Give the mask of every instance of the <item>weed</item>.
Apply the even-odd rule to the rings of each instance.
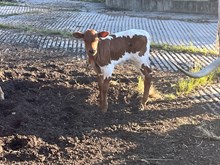
[[[188,94],[193,91],[202,86],[207,85],[212,83],[216,76],[220,73],[220,69],[216,69],[218,70],[214,72],[209,75],[206,76],[201,78],[196,79],[194,78],[182,78],[177,82],[176,86],[176,90],[178,95]],[[195,68],[190,71],[192,72],[196,72],[200,70],[201,68],[197,66]]]
[[[10,2],[4,1],[0,1],[0,6],[17,6],[19,5],[15,2]]]
[[[143,94],[144,90],[144,81],[142,77],[140,75],[138,78],[138,84],[136,89],[138,93]]]
[[[152,84],[149,92],[149,97],[151,98],[158,99],[162,98],[161,93],[155,89],[157,88],[153,87],[155,86],[153,85]],[[143,94],[144,92],[144,81],[142,77],[140,75],[138,78],[138,86],[137,84],[136,90],[139,94]]]
[[[27,11],[29,12],[16,13],[6,14],[0,15],[0,17],[7,17],[19,15],[26,14],[38,14],[41,12],[37,11]],[[22,5],[23,7],[26,5]]]
[[[58,31],[58,30],[42,29],[42,30],[34,28],[31,26],[16,26],[4,24],[0,24],[0,29],[13,29],[24,30],[26,31],[40,33],[50,35],[60,35],[64,37],[70,37],[72,36],[71,32],[70,32],[66,30]]]
[[[167,94],[164,94],[163,97],[167,100],[172,101],[170,100],[175,100],[177,97],[175,94],[171,93]]]
[[[64,37],[72,37],[72,33],[66,30],[61,31],[55,30],[47,30],[49,29],[45,30],[40,30],[32,29],[32,31],[41,33],[51,35],[60,35]]]
[[[6,17],[20,15],[18,13],[14,13],[12,14],[0,15],[0,17]]]
[[[212,50],[205,48],[199,48],[194,45],[191,43],[190,42],[189,46],[181,45],[177,45],[161,44],[151,43],[151,48],[156,49],[168,51],[180,53],[192,53],[206,55],[219,55],[218,51],[216,50]]]
[[[0,29],[16,29],[16,27],[11,25],[5,24],[0,24]]]
[[[104,0],[78,0],[80,1],[93,2],[97,2],[104,3],[106,1]]]

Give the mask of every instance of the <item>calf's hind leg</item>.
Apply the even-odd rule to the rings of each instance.
[[[152,72],[150,68],[146,66],[142,65],[141,71],[143,75],[144,79],[144,90],[143,97],[141,101],[141,107],[142,111],[144,109],[146,109],[146,103],[148,99],[150,87],[151,85],[152,77],[150,73]]]

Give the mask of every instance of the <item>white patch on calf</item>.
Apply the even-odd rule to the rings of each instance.
[[[106,78],[110,78],[112,75],[115,66],[121,63],[123,63],[127,61],[131,61],[136,67],[136,68],[140,70],[142,65],[146,66],[150,68],[150,59],[149,61],[150,53],[150,47],[151,37],[149,33],[147,31],[138,29],[132,29],[130,30],[124,31],[115,33],[114,36],[115,34],[116,38],[121,37],[128,37],[132,38],[136,35],[145,36],[147,39],[147,46],[146,44],[147,49],[144,55],[143,56],[139,56],[139,52],[134,53],[130,53],[126,52],[125,53],[122,57],[117,60],[112,60],[111,63],[105,66],[100,67],[104,77],[104,79]],[[108,39],[110,40],[114,38],[111,36],[107,36],[106,38],[102,38],[103,40]]]
[[[139,29],[130,29],[130,30],[119,32],[112,34],[116,36],[116,38],[121,37],[127,37],[127,36],[131,38],[133,38],[133,36],[138,35],[146,36],[149,43],[150,43],[151,39],[150,35],[147,31]],[[102,39],[110,39],[110,40],[114,38],[112,36],[108,36],[105,38]]]
[[[149,59],[150,55],[148,50],[143,56],[139,56],[139,52],[135,53],[128,53],[126,52],[122,57],[117,60],[112,60],[111,63],[102,67],[100,67],[101,69],[102,74],[103,72],[104,79],[109,78],[111,77],[115,67],[117,65],[125,62],[128,61],[134,64],[136,68],[140,70],[142,65],[144,64],[144,66],[150,67],[150,61]]]

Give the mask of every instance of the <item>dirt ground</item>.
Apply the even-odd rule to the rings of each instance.
[[[213,135],[220,135],[220,125],[219,116],[215,115],[209,109],[205,109],[203,105],[193,103],[186,97],[180,97],[170,100],[164,98],[156,99],[150,99],[147,110],[142,111],[138,110],[140,98],[140,96],[136,91],[137,77],[138,73],[132,65],[128,64],[117,68],[112,80],[109,92],[109,110],[106,114],[102,114],[97,105],[98,90],[94,71],[87,65],[85,60],[77,60],[72,57],[72,54],[30,49],[15,46],[11,47],[1,45],[0,49],[1,67],[0,78],[2,79],[0,84],[5,93],[5,100],[0,102],[0,164],[16,164],[112,164],[151,164],[159,165],[163,164],[174,165],[178,164],[183,165],[206,165],[210,164],[215,165],[220,164],[220,143],[219,138]],[[162,93],[162,95],[176,92],[172,86],[178,78],[179,75],[172,73],[166,73],[159,71],[155,71],[153,80],[155,88]],[[206,131],[213,133],[212,136],[207,136]]]

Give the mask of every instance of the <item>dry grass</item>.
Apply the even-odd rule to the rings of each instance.
[[[207,129],[202,126],[197,126],[197,129],[202,132],[203,136],[203,138],[205,138],[211,140],[215,140],[219,141],[220,140],[220,136],[218,136],[211,131]]]
[[[161,99],[162,97],[161,93],[156,89],[154,85],[151,85],[151,87],[149,93],[149,97],[153,99]],[[144,81],[142,77],[140,75],[138,78],[138,83],[136,89],[136,90],[139,94],[143,94],[144,92]]]

